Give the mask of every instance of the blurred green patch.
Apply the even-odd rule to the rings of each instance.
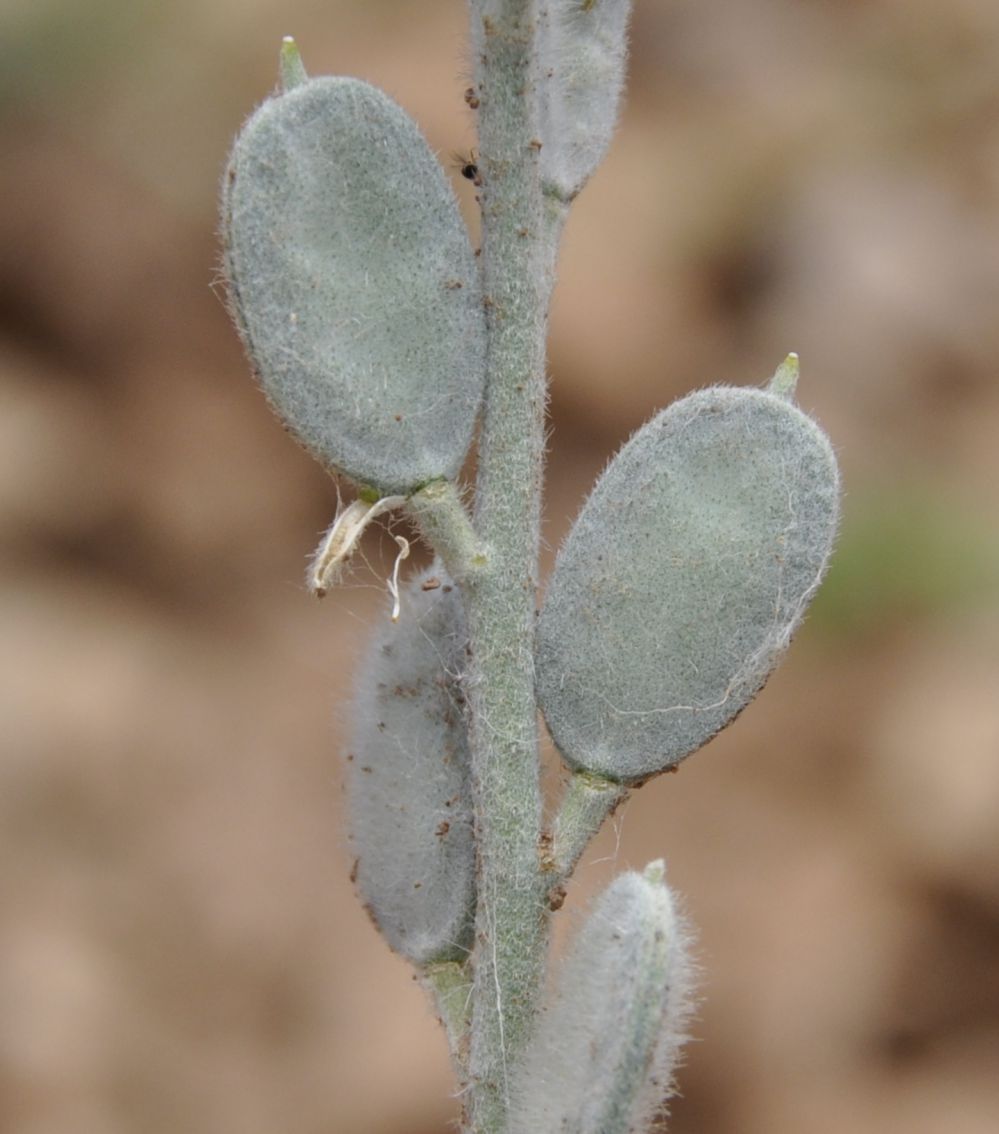
[[[859,636],[893,628],[901,622],[960,613],[970,607],[999,599],[999,530],[991,511],[976,511],[967,499],[923,484],[870,491],[845,498],[842,533],[835,549],[830,571],[815,600],[809,620],[813,629],[838,636]]]
[[[57,98],[82,82],[101,82],[129,56],[154,28],[146,26],[157,12],[153,0],[40,0],[14,0],[0,5],[0,108],[39,99]]]

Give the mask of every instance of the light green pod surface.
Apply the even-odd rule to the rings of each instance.
[[[608,149],[617,122],[627,63],[627,33],[632,4],[630,0],[550,0],[541,6],[538,37],[539,87],[539,125],[543,146],[540,156],[542,182],[548,191],[567,201],[576,195],[595,170]]]
[[[361,898],[391,947],[417,965],[465,957],[471,941],[475,899],[475,859],[464,704],[458,681],[465,663],[467,640],[459,590],[436,565],[413,580],[403,594],[400,620],[380,628],[360,669],[353,707],[352,740],[347,759],[347,809],[351,845],[356,858],[354,877]]]
[[[453,192],[436,158],[410,117],[380,90],[353,78],[325,77],[307,80],[263,104],[248,121],[236,141],[225,181],[223,205],[225,264],[233,313],[262,387],[288,426],[323,463],[386,495],[404,494],[435,478],[455,476],[469,446],[484,383],[485,325],[476,263]]]
[[[637,1134],[648,1130],[672,1088],[672,1075],[687,1035],[693,983],[688,929],[676,912],[661,862],[651,863],[644,873],[629,872],[616,878],[596,902],[563,961],[554,995],[550,997],[511,1085],[511,1134],[537,1134],[542,1131],[563,1134]]]
[[[555,742],[569,765],[626,783],[675,766],[731,721],[759,691],[784,650],[827,566],[838,518],[838,472],[831,446],[818,426],[785,397],[755,389],[716,387],[693,393],[654,417],[627,442],[600,478],[559,554],[537,626],[536,677],[539,702]]]

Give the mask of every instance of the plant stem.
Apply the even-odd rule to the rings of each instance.
[[[506,1125],[508,1070],[528,1037],[545,964],[547,931],[538,853],[541,807],[533,663],[533,647],[545,407],[545,334],[552,273],[538,169],[534,42],[534,6],[531,0],[470,0],[478,98],[483,248],[482,267],[488,331],[487,382],[479,451],[475,528],[490,551],[485,567],[468,578],[463,589],[471,643],[468,686],[479,881],[467,1129],[475,1134],[498,1134]]]
[[[447,1035],[452,1058],[456,1069],[461,1073],[467,1056],[466,1047],[468,1035],[470,991],[471,985],[466,964],[457,962],[442,962],[425,967],[420,974],[421,981],[432,997]]]
[[[406,507],[426,541],[441,556],[452,578],[459,583],[466,581],[470,575],[482,570],[488,564],[488,552],[473,527],[454,483],[446,480],[437,480],[428,484],[409,497]]]
[[[574,772],[566,788],[552,830],[550,852],[542,867],[549,873],[549,886],[559,887],[572,873],[587,845],[600,828],[604,820],[629,794],[628,786],[585,772]]]

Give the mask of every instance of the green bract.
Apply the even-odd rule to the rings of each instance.
[[[732,720],[764,684],[822,577],[831,548],[838,514],[838,475],[832,450],[822,431],[784,396],[759,390],[718,387],[699,391],[674,404],[642,427],[614,458],[587,501],[558,558],[540,616],[537,633],[536,678],[540,705],[557,746],[570,765],[622,782],[634,782],[675,765]]]
[[[467,737],[459,677],[466,660],[467,638],[459,591],[438,565],[412,579],[403,596],[401,619],[380,628],[361,667],[353,707],[354,729],[348,759],[348,814],[356,862],[355,881],[366,906],[391,947],[418,965],[450,959],[463,959],[471,943],[475,896],[475,851],[473,841]]]
[[[485,333],[483,309],[474,256],[450,184],[415,124],[399,106],[377,89],[354,78],[305,79],[286,93],[265,102],[247,122],[234,147],[224,187],[225,262],[233,312],[260,382],[287,425],[322,462],[385,496],[406,494],[432,479],[455,476],[469,447],[484,380]]]

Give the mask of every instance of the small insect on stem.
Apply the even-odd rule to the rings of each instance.
[[[467,153],[453,152],[452,156],[454,167],[460,172],[461,176],[472,182],[478,188],[483,184],[481,173],[478,166],[475,151],[473,150]]]

